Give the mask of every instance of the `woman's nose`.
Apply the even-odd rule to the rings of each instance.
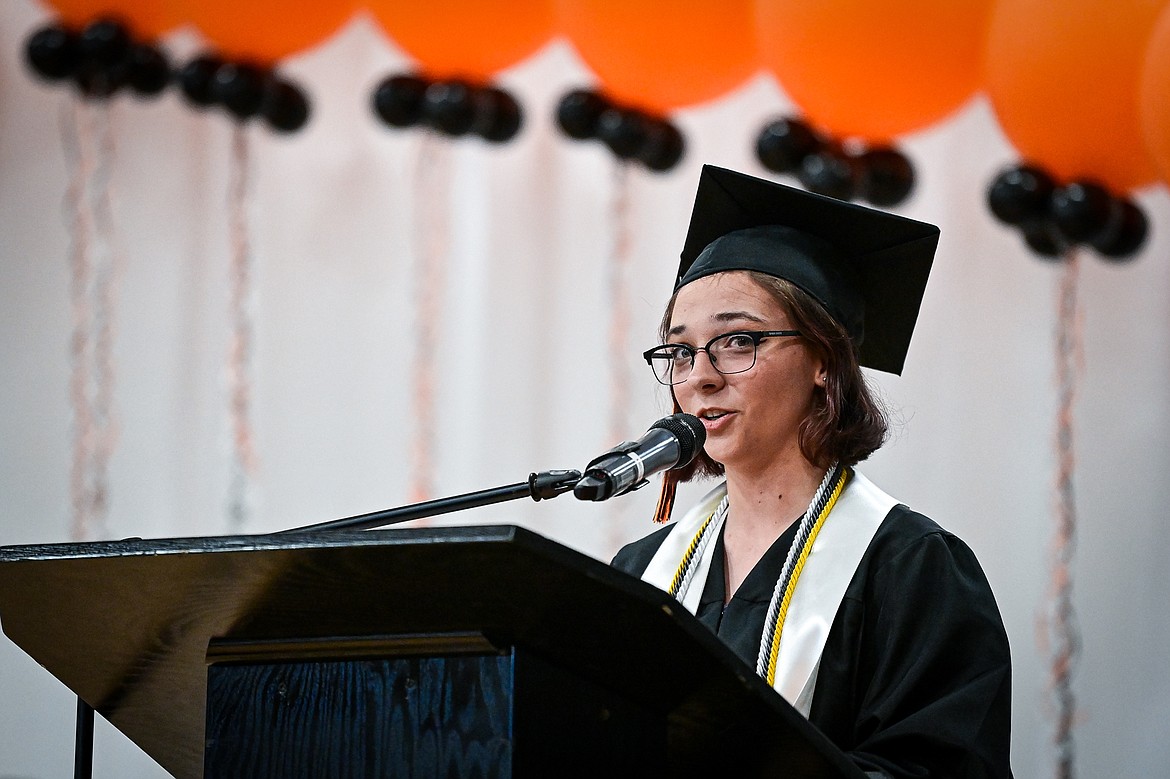
[[[724,377],[716,369],[709,353],[705,349],[695,353],[693,366],[688,380],[693,386],[704,387],[720,383]]]

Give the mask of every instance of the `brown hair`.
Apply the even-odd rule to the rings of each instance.
[[[800,424],[799,437],[801,451],[805,458],[818,467],[827,468],[835,461],[848,467],[866,459],[884,443],[888,427],[885,411],[871,393],[859,365],[856,345],[841,326],[815,298],[786,280],[755,271],[734,271],[745,273],[774,299],[788,314],[795,329],[799,329],[810,346],[824,362],[826,370],[826,386],[815,395],[813,412]],[[664,521],[668,518],[676,484],[698,477],[723,475],[723,467],[702,451],[688,467],[666,472],[655,520]],[[659,328],[660,337],[666,341],[677,293],[677,289],[667,306]]]

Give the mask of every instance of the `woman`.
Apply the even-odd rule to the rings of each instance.
[[[860,366],[900,373],[937,241],[938,228],[708,166],[703,172],[679,278],[661,326],[662,345],[645,353],[660,382],[670,386],[677,408],[700,417],[708,433],[703,453],[692,466],[665,479],[657,519],[668,518],[676,483],[697,474],[722,476],[726,479],[683,519],[619,551],[613,565],[663,588],[674,595],[865,771],[880,777],[1009,777],[1010,661],[1007,638],[991,591],[974,555],[960,540],[887,495],[851,468],[881,446],[887,429],[884,416],[868,392]]]

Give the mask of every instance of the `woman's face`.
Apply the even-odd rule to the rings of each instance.
[[[746,372],[724,375],[714,369],[705,351],[696,355],[694,368],[686,380],[672,388],[682,411],[699,416],[707,430],[705,452],[729,472],[759,472],[783,457],[799,455],[799,425],[812,412],[816,387],[823,384],[823,365],[803,337],[770,337],[759,343],[755,365]],[[716,274],[693,281],[678,292],[671,316],[667,341],[701,347],[715,337],[732,331],[781,330],[794,329],[787,312],[773,297],[745,273],[732,271]]]

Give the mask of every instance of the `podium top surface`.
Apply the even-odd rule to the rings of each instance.
[[[807,763],[807,777],[859,775],[844,756],[666,593],[521,527],[502,525],[148,540],[0,547],[0,625],[7,636],[175,776],[201,776],[209,648],[236,647],[271,658],[326,657],[346,646],[408,647],[413,637],[475,634],[499,649],[519,645],[666,713],[679,743],[716,738],[731,725],[765,734],[790,768]]]

